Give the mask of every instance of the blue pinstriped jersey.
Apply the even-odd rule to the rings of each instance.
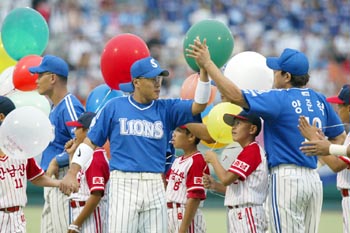
[[[73,129],[75,128],[66,126],[66,121],[76,121],[80,115],[84,112],[84,108],[80,101],[72,94],[68,94],[55,106],[54,106],[50,113],[49,118],[51,123],[54,128],[54,132],[55,136],[54,140],[50,142],[47,148],[42,152],[41,167],[45,170],[47,170],[48,166],[54,156],[63,152],[65,143],[69,140],[75,137]]]
[[[189,122],[200,121],[200,115],[192,116],[192,106],[193,100],[167,99],[163,99],[155,100],[147,105],[136,103],[131,95],[127,97],[123,97],[111,99],[98,113],[92,123],[87,137],[97,146],[103,146],[108,137],[110,144],[110,151],[111,155],[110,164],[110,170],[119,170],[127,172],[146,172],[163,173],[165,169],[166,159],[170,132],[179,126]]]
[[[310,124],[316,121],[318,127],[322,128],[324,134],[330,138],[333,138],[341,134],[345,130],[340,119],[330,104],[326,101],[325,96],[308,88],[292,88],[288,89],[276,89],[265,91],[243,90],[242,92],[249,106],[249,111],[255,113],[263,118],[264,122],[264,136],[265,148],[267,155],[269,167],[274,167],[283,164],[292,164],[312,168],[317,168],[317,156],[305,156],[300,150],[301,143],[305,140],[297,128],[299,116],[304,115],[309,119]]]

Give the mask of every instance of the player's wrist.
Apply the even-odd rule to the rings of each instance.
[[[81,231],[81,227],[78,226],[74,224],[70,224],[68,228],[70,230],[72,230],[78,233],[82,232]]]
[[[339,156],[347,156],[347,147],[349,146],[345,145],[331,144],[329,147],[329,154]]]
[[[74,153],[71,163],[72,164],[77,164],[81,167],[82,167],[89,161],[93,154],[93,149],[88,145],[84,143],[81,143],[77,148]]]
[[[210,86],[210,81],[206,82],[204,81],[198,80],[197,87],[196,86],[194,101],[199,104],[204,104],[208,103],[210,96],[211,87]]]

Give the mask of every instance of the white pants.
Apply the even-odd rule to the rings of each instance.
[[[185,206],[181,206],[183,207],[173,208],[168,208],[168,229],[169,229],[168,233],[178,233],[182,222],[182,220],[185,214]],[[205,233],[206,231],[206,226],[205,222],[204,217],[201,210],[197,209],[196,213],[193,219],[189,228],[188,232],[195,233]]]
[[[292,165],[281,165],[271,169],[269,195],[269,217],[271,225],[270,229],[273,232],[281,232],[286,233],[290,232],[299,233],[317,233],[321,214],[323,194],[322,182],[316,170],[314,169]]]
[[[45,201],[42,214],[41,221],[41,233],[62,233],[67,232],[68,228],[69,212],[69,204],[68,197],[60,191],[58,187],[44,187],[44,197]],[[68,166],[63,168],[59,169],[59,175],[58,179],[62,179],[68,170]]]
[[[118,233],[163,233],[167,232],[167,215],[164,183],[160,173],[136,173],[116,171],[112,171],[110,177],[109,204],[109,232]]]
[[[252,206],[246,205],[248,206],[242,206],[230,208],[227,209],[227,215],[228,233],[252,233],[254,232],[259,233],[263,233],[267,230],[267,226],[266,215],[263,205],[256,205]]]

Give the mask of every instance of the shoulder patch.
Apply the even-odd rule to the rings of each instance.
[[[236,159],[233,164],[233,166],[239,168],[239,169],[244,171],[247,172],[248,168],[249,170],[250,165],[240,160]]]
[[[102,184],[103,186],[104,182],[104,178],[102,177],[93,177],[92,183],[98,185],[98,184]]]

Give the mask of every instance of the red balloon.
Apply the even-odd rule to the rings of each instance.
[[[195,73],[186,78],[182,85],[181,89],[180,96],[182,99],[194,99],[196,87],[197,87],[198,81],[200,77],[198,73]],[[216,95],[217,87],[212,85],[211,86],[211,92],[209,100],[207,105],[211,104],[215,99]]]
[[[102,74],[107,85],[112,89],[119,90],[119,84],[129,82],[131,81],[130,66],[136,61],[143,58],[150,56],[149,50],[145,42],[141,38],[137,36],[132,34],[127,33],[116,36],[107,42],[102,53],[101,58],[101,68]]]
[[[42,59],[42,57],[37,55],[29,55],[20,59],[17,63],[14,68],[13,75],[13,83],[15,88],[22,91],[31,91],[36,89],[37,87],[36,81],[38,77],[38,74],[33,74],[29,72],[28,68],[32,67],[33,66],[37,66],[41,63]]]

